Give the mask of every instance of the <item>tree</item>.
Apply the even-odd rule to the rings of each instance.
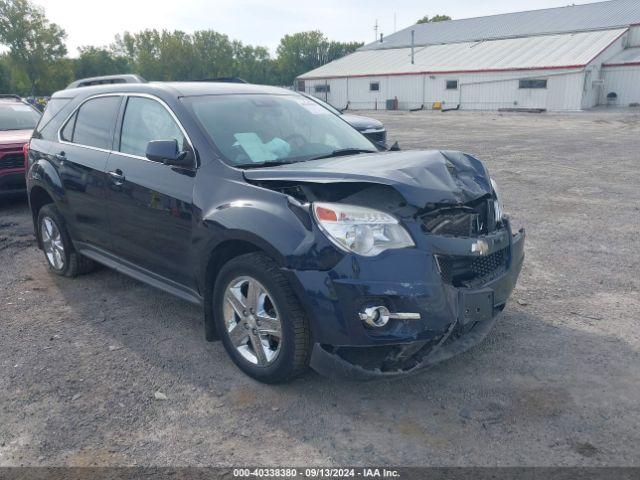
[[[234,48],[227,35],[222,34],[212,30],[195,31],[192,39],[195,58],[195,71],[193,72],[192,79],[197,80],[226,76],[230,76],[234,74]]]
[[[9,59],[3,54],[0,58],[0,93],[11,92],[12,88],[11,79],[11,69]]]
[[[347,43],[337,42],[329,42],[323,33],[319,31],[311,31],[285,35],[277,48],[278,61],[278,68],[280,72],[280,80],[282,84],[290,85],[298,75],[321,66],[336,59],[351,53],[364,44],[356,42]]]
[[[132,70],[127,58],[108,49],[91,46],[79,47],[79,56],[74,62],[74,70],[76,78],[83,78],[104,75],[110,75],[128,73]]]
[[[438,14],[433,17],[425,16],[419,20],[418,19],[417,24],[432,23],[433,23],[452,20],[452,18],[446,15],[440,15]]]
[[[64,42],[66,35],[63,29],[54,23],[48,21],[42,9],[34,5],[28,0],[0,0],[0,43],[9,48],[9,55],[15,68],[23,70],[27,77],[30,85],[31,94],[43,93],[43,84],[57,60],[62,59],[67,52]]]

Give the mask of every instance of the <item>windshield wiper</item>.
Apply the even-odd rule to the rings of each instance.
[[[374,150],[354,148],[346,148],[340,149],[335,150],[329,154],[314,157],[309,160],[316,160],[330,158],[338,157],[342,156],[359,154],[364,153],[378,153]]]
[[[285,165],[299,162],[297,160],[293,161],[289,160],[274,160],[272,161],[255,162],[232,165],[237,168],[249,169],[276,166]]]

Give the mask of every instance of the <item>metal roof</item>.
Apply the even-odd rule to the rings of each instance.
[[[607,61],[604,65],[609,67],[613,66],[636,65],[640,65],[640,46],[635,48],[629,48],[621,52],[621,53]]]
[[[332,62],[300,76],[301,79],[347,77],[382,75],[400,75],[416,73],[452,73],[573,68],[583,68],[629,29],[624,29],[529,37],[487,41],[424,46],[415,48],[415,63],[411,65],[411,48],[403,48],[388,50],[362,50]]]
[[[384,38],[383,43],[375,42],[364,46],[360,50],[371,50],[411,46],[411,30],[415,30],[415,45],[423,45],[453,43],[505,38],[596,30],[627,27],[633,24],[640,24],[640,0],[612,0],[604,2],[505,14],[474,18],[414,25]]]

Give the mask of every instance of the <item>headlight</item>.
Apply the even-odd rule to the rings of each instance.
[[[321,229],[334,244],[344,250],[368,257],[377,255],[386,250],[413,247],[414,243],[407,231],[400,225],[397,219],[385,212],[358,206],[328,203],[313,203],[314,216]]]
[[[496,199],[494,201],[494,210],[496,222],[500,222],[502,218],[504,213],[502,199],[500,192],[496,182],[492,179],[490,179],[491,184],[495,194]]]

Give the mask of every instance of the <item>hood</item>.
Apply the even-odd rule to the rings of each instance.
[[[360,131],[365,130],[374,129],[378,130],[384,128],[384,125],[379,121],[375,119],[367,117],[355,115],[347,114],[342,114],[342,118],[352,126]]]
[[[0,130],[0,146],[11,144],[21,144],[28,143],[32,134],[32,130]]]
[[[359,155],[317,160],[273,167],[245,170],[244,175],[247,180],[312,183],[322,184],[339,183],[369,183],[387,185],[398,191],[409,204],[422,209],[429,204],[460,204],[467,203],[492,193],[488,172],[480,161],[470,155],[459,152],[445,151],[402,151]]]

